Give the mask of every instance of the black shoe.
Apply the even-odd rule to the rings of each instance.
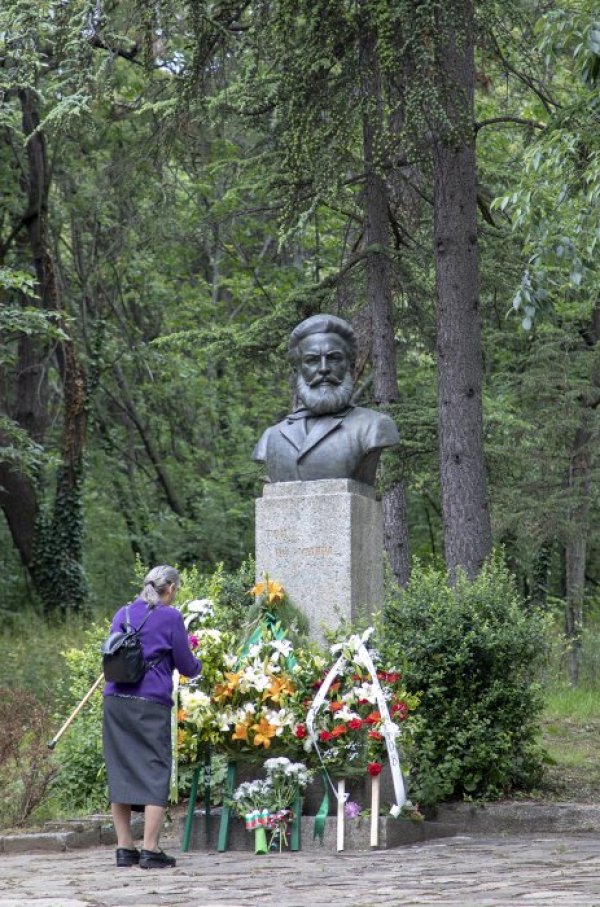
[[[136,865],[140,862],[140,852],[135,848],[131,849],[125,848],[117,848],[116,853],[116,863],[117,867],[129,867]]]
[[[176,859],[162,851],[153,851],[142,849],[140,855],[139,864],[140,868],[146,869],[163,868],[173,868],[176,864]]]

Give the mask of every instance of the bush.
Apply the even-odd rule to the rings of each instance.
[[[79,713],[57,744],[56,753],[59,771],[52,787],[53,792],[60,806],[69,813],[106,811],[108,804],[108,797],[102,747],[102,683]],[[64,715],[57,716],[57,722],[61,724],[85,695],[98,677],[102,669],[99,651],[101,642],[106,637],[109,627],[108,621],[88,627],[82,644],[63,653],[68,669],[68,678],[65,683],[60,698],[64,705]]]
[[[512,577],[497,558],[485,567],[473,583],[462,575],[452,589],[443,571],[415,566],[409,587],[390,596],[384,614],[388,644],[405,658],[405,687],[421,699],[408,743],[411,772],[409,796],[423,806],[460,797],[495,799],[517,789],[531,789],[541,781],[544,753],[538,742],[538,719],[543,706],[540,685],[535,681],[547,648],[547,621],[538,613],[525,612]]]
[[[0,820],[4,827],[23,824],[39,805],[46,795],[49,784],[56,771],[46,744],[50,736],[51,719],[46,707],[39,702],[33,694],[24,689],[0,689]]]

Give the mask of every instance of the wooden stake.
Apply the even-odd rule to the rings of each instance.
[[[337,801],[337,852],[344,851],[345,821],[345,803],[346,799],[345,794],[345,780],[338,780]]]
[[[378,847],[379,843],[379,816],[380,794],[380,775],[371,776],[371,816],[370,843],[371,847]]]

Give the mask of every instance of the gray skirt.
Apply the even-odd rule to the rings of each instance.
[[[109,797],[111,802],[141,807],[150,804],[166,807],[168,800],[171,766],[171,709],[167,706],[141,698],[110,695],[104,697],[103,730],[103,747],[108,779]]]

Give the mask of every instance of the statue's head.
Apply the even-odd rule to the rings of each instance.
[[[289,357],[295,369],[298,395],[303,404],[316,415],[338,412],[346,408],[351,398],[353,388],[352,371],[356,357],[356,339],[351,324],[338,317],[326,314],[313,316],[301,322],[291,333],[289,343]]]

